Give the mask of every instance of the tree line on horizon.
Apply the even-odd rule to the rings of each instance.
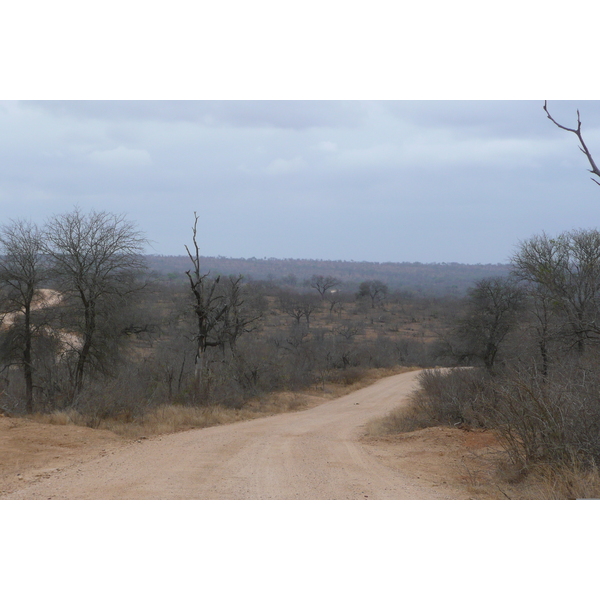
[[[293,287],[302,288],[308,287],[308,282],[313,275],[333,276],[343,281],[348,291],[357,291],[361,282],[370,279],[382,280],[389,288],[430,296],[460,296],[480,278],[506,275],[509,270],[509,265],[465,265],[457,263],[382,263],[297,259],[248,259],[201,256],[204,268],[214,274],[231,275],[243,274],[247,280],[266,280]],[[150,255],[146,257],[151,270],[174,281],[180,281],[185,278],[184,274],[188,260],[188,256],[164,256]]]

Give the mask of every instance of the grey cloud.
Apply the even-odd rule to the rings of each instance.
[[[139,101],[131,100],[99,101],[85,100],[81,101],[73,100],[66,101],[27,101],[19,102],[24,109],[42,111],[60,117],[68,117],[83,120],[93,119],[111,122],[154,121],[170,122],[177,121],[185,121],[192,122],[201,120],[205,114],[200,104],[192,101]]]
[[[313,127],[355,127],[362,123],[366,116],[366,107],[361,103],[346,101],[279,101],[275,100],[261,101],[189,101],[27,101],[19,103],[25,108],[44,111],[59,117],[69,117],[79,119],[95,119],[112,122],[152,121],[163,122],[179,121],[202,124],[207,126],[266,127],[301,130]]]
[[[289,160],[278,158],[274,160],[265,168],[265,172],[271,175],[283,175],[300,171],[306,168],[307,164],[303,158],[299,156]]]
[[[556,127],[547,119],[543,109],[543,101],[434,101],[393,101],[380,103],[382,108],[398,119],[408,121],[421,128],[448,128],[456,130],[465,135],[487,136],[491,134],[500,137],[540,137],[549,138],[557,135]],[[570,127],[576,127],[576,112],[579,107],[584,127],[589,130],[600,127],[600,108],[597,102],[583,101],[549,101],[548,105],[551,113],[560,123]]]
[[[110,150],[97,150],[90,153],[89,158],[93,163],[107,167],[126,168],[152,165],[152,160],[148,151],[144,150],[138,150],[121,146]]]
[[[222,103],[213,103],[209,107],[209,112],[217,121],[238,126],[249,126],[253,127],[266,126],[288,129],[304,129],[314,127],[332,128],[343,127],[355,127],[363,123],[367,115],[366,108],[362,103],[339,101],[233,101]]]

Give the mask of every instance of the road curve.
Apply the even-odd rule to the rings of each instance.
[[[383,379],[368,387],[305,411],[277,415],[249,421],[168,435],[132,444],[100,458],[76,464],[4,497],[8,499],[319,499],[442,499],[448,496],[415,478],[384,465],[359,441],[363,425],[371,419],[385,414],[406,400],[409,393],[415,389],[418,370]]]

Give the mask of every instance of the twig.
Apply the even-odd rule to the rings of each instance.
[[[505,493],[500,487],[497,483],[496,486],[499,490],[508,500],[512,500],[512,498]]]

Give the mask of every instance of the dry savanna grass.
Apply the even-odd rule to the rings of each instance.
[[[249,411],[227,409],[221,406],[201,407],[193,407],[177,405],[162,405],[153,409],[138,420],[130,422],[114,419],[103,419],[95,422],[95,428],[108,430],[126,438],[147,437],[153,435],[172,433],[189,429],[206,427],[234,422],[257,416]],[[75,410],[34,415],[33,420],[42,423],[57,425],[68,425],[89,426],[90,420],[88,416],[82,415]]]
[[[366,434],[372,437],[379,437],[415,431],[420,429],[424,429],[433,425],[429,416],[418,407],[413,404],[398,407],[383,417],[371,420],[366,426]]]
[[[492,497],[499,492],[495,497],[518,500],[555,500],[600,499],[600,470],[596,467],[584,467],[576,461],[570,464],[538,464],[527,467],[516,465],[508,461],[506,453],[495,453],[489,461],[488,477],[484,479],[476,475],[470,483],[473,488],[477,488],[480,494],[484,494]]]
[[[575,461],[570,464],[554,465],[539,465],[534,468],[524,482],[523,487],[526,494],[531,498],[552,500],[569,499],[600,499],[600,471],[597,466],[584,468]]]
[[[360,378],[347,385],[340,383],[332,383],[302,392],[275,392],[251,401],[242,409],[232,409],[217,405],[205,407],[198,407],[170,404],[159,405],[133,421],[126,419],[95,419],[74,410],[56,411],[52,413],[31,415],[30,419],[40,423],[56,425],[76,425],[108,430],[127,438],[145,437],[225,424],[282,413],[306,409],[365,387],[384,377],[417,369],[404,367],[365,370]]]

